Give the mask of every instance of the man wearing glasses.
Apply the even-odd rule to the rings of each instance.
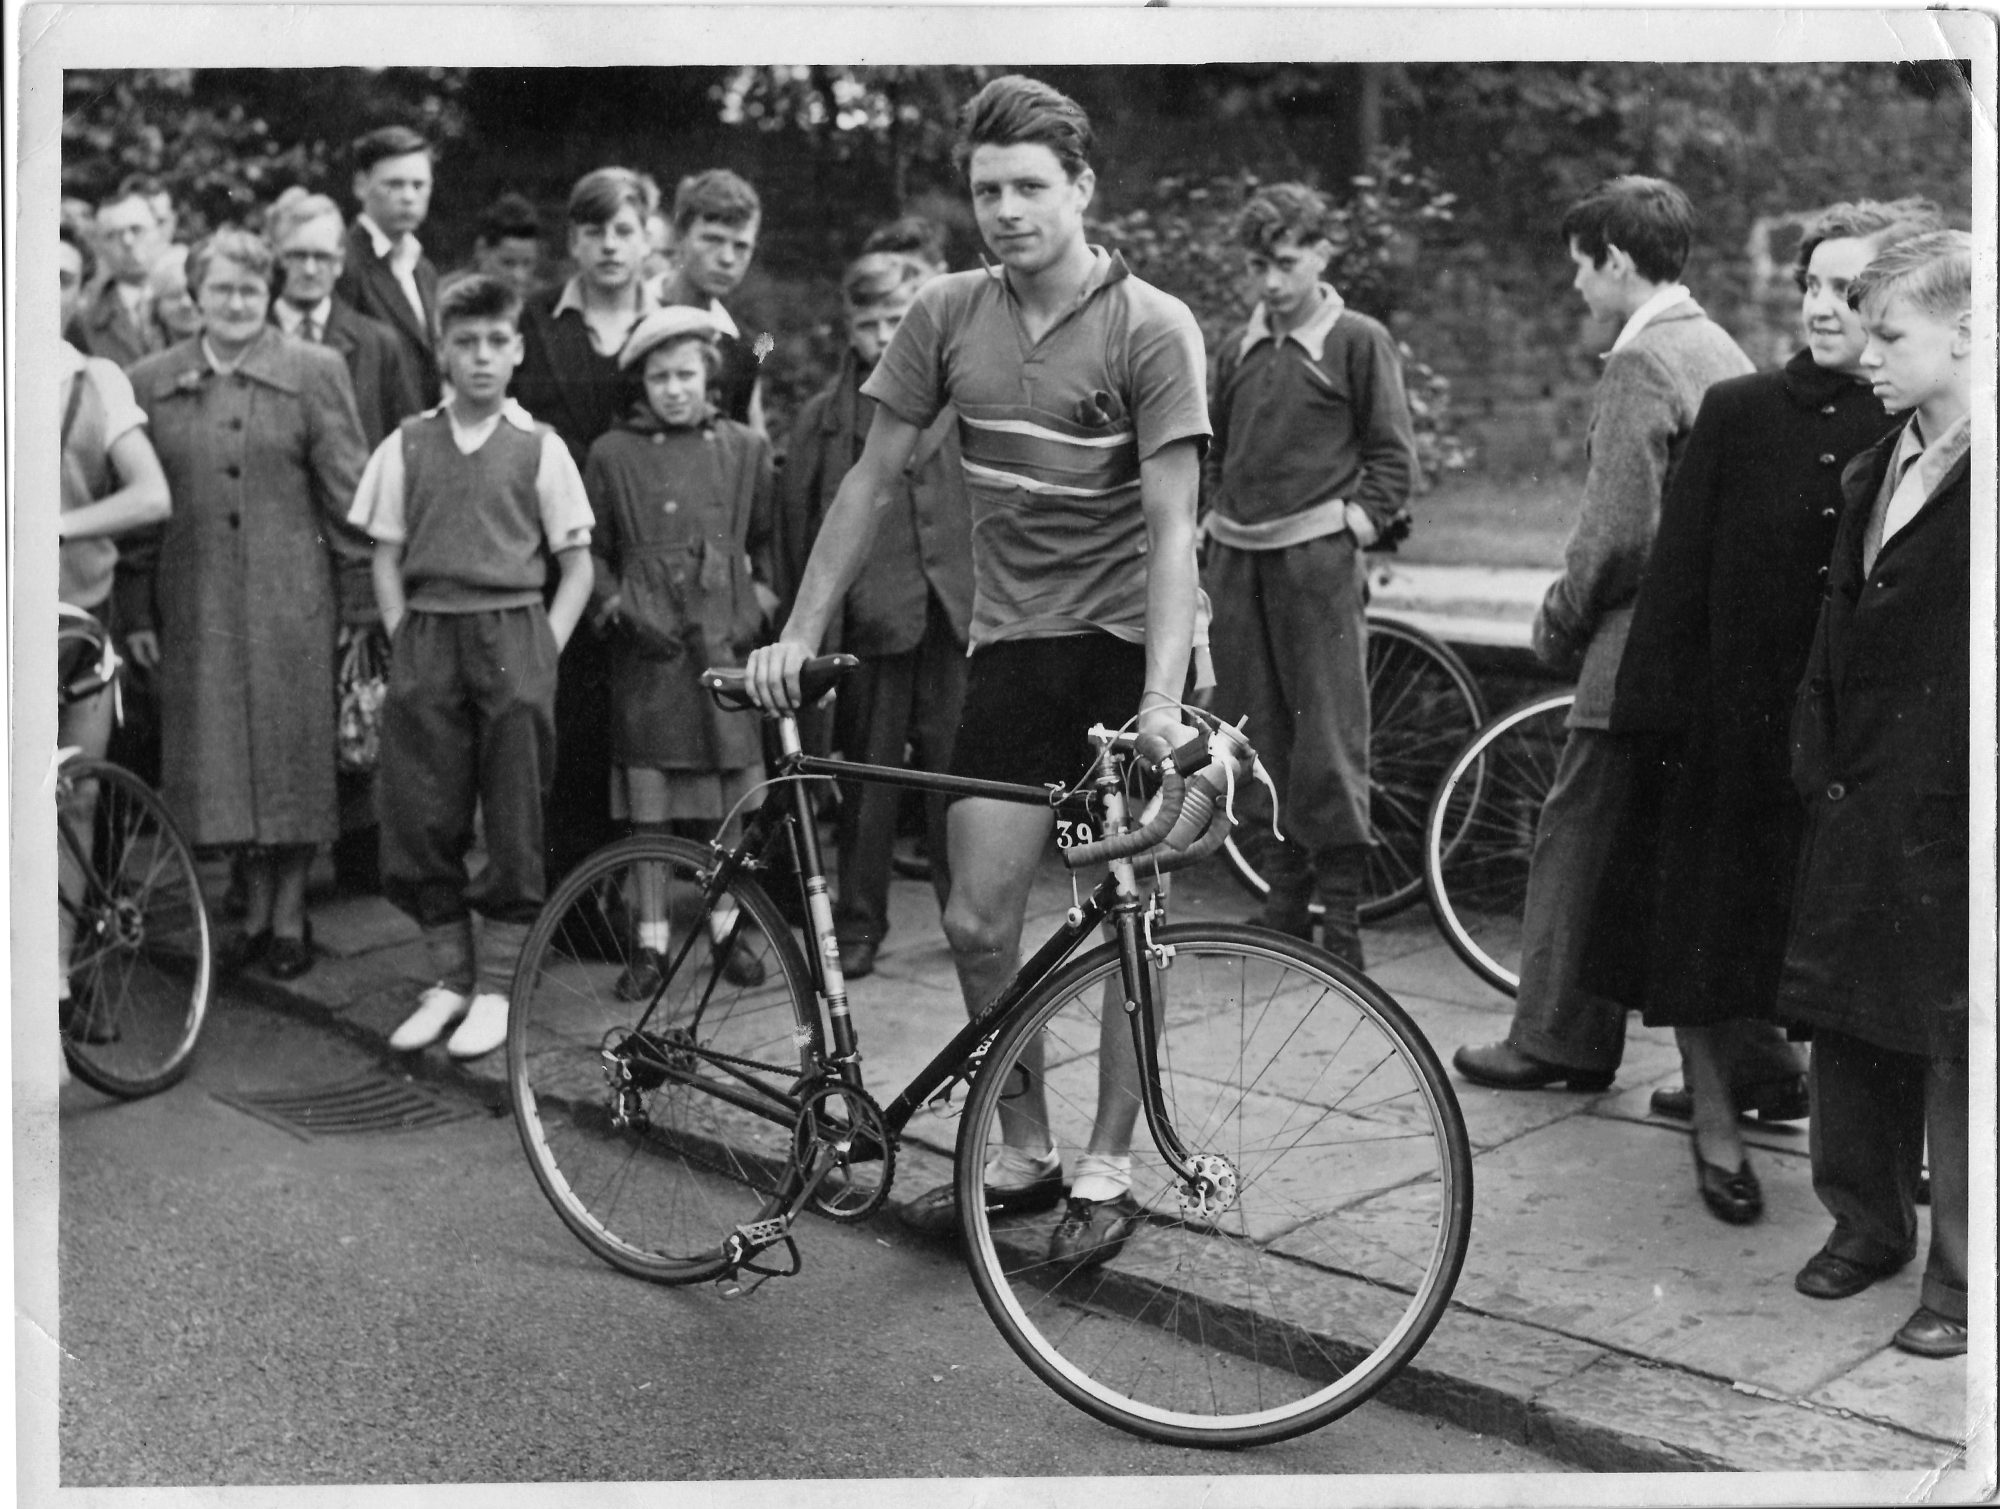
[[[274,206],[269,231],[283,274],[282,290],[272,306],[272,319],[289,335],[332,348],[343,358],[349,370],[362,428],[371,451],[405,418],[421,408],[416,374],[411,372],[395,331],[380,321],[357,312],[334,291],[344,265],[346,242],[344,219],[337,205],[328,197],[291,191]]]

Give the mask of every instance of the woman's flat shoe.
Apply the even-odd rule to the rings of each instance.
[[[1691,1138],[1690,1143],[1697,1172],[1698,1189],[1709,1210],[1726,1223],[1741,1225],[1755,1221],[1764,1211],[1760,1184],[1746,1157],[1734,1172],[1708,1163],[1703,1157],[1696,1139]]]
[[[253,933],[240,933],[220,951],[216,964],[218,973],[225,975],[233,974],[264,960],[273,942],[273,933],[266,928]]]
[[[295,938],[271,936],[263,954],[263,967],[265,972],[273,978],[287,981],[301,976],[311,968],[315,958],[310,921],[303,924],[302,936]]]

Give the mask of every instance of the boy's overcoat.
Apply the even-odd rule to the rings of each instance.
[[[1781,1014],[1899,1052],[1963,1059],[1967,1053],[1970,604],[1970,456],[1961,456],[1908,523],[1886,542],[1869,572],[1862,569],[1863,538],[1900,430],[1852,462],[1842,480],[1847,499],[1831,563],[1830,582],[1793,720],[1793,776],[1808,811],[1780,998]]]

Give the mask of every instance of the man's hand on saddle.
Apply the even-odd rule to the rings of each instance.
[[[801,705],[800,669],[812,657],[813,651],[803,640],[781,638],[771,644],[759,647],[751,652],[745,664],[745,687],[748,694],[759,707],[772,712],[796,712]]]

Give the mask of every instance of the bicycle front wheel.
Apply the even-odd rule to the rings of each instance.
[[[62,1010],[62,1048],[75,1076],[103,1093],[135,1099],[167,1088],[185,1076],[205,1018],[212,979],[211,935],[193,854],[159,797],[133,773],[107,761],[76,758],[63,767],[58,799],[58,892],[69,952],[70,995]]]
[[[704,897],[717,861],[709,847],[672,837],[645,835],[606,846],[570,874],[546,904],[522,951],[511,992],[508,1051],[510,1097],[517,1128],[539,1185],[565,1223],[599,1257],[623,1271],[660,1283],[690,1283],[725,1273],[723,1244],[739,1225],[770,1214],[790,1175],[795,1113],[784,1104],[811,1060],[799,1024],[816,1021],[816,997],[806,964],[772,901],[755,882],[740,876],[711,906]]]
[[[1053,1390],[1099,1419],[1154,1440],[1192,1446],[1244,1446],[1280,1440],[1326,1424],[1364,1401],[1408,1363],[1445,1311],[1467,1247],[1472,1205],[1472,1162],[1455,1096],[1424,1037],[1386,993],[1318,950],[1254,928],[1199,924],[1156,929],[1154,939],[1173,950],[1168,968],[1153,967],[1160,1097],[1167,1123],[1211,1177],[1201,1209],[1157,1149],[1137,1098],[1135,1057],[1116,947],[1094,949],[1041,988],[994,1041],[968,1098],[956,1153],[967,1260],[983,1304],[1015,1351]],[[1132,1196],[1144,1214],[1115,1256],[1093,1266],[1055,1263],[1049,1253],[1057,1215],[1013,1216],[986,1210],[979,1181],[988,1156],[1003,1140],[1003,1111],[1020,1140],[1039,1120],[1071,1165],[1099,1128],[1132,1127]]]
[[[1459,958],[1482,979],[1511,997],[1518,991],[1521,938],[1529,872],[1540,814],[1567,737],[1566,723],[1575,695],[1567,691],[1540,697],[1495,719],[1464,749],[1446,773],[1432,801],[1425,828],[1424,867],[1427,898],[1440,931]]]

